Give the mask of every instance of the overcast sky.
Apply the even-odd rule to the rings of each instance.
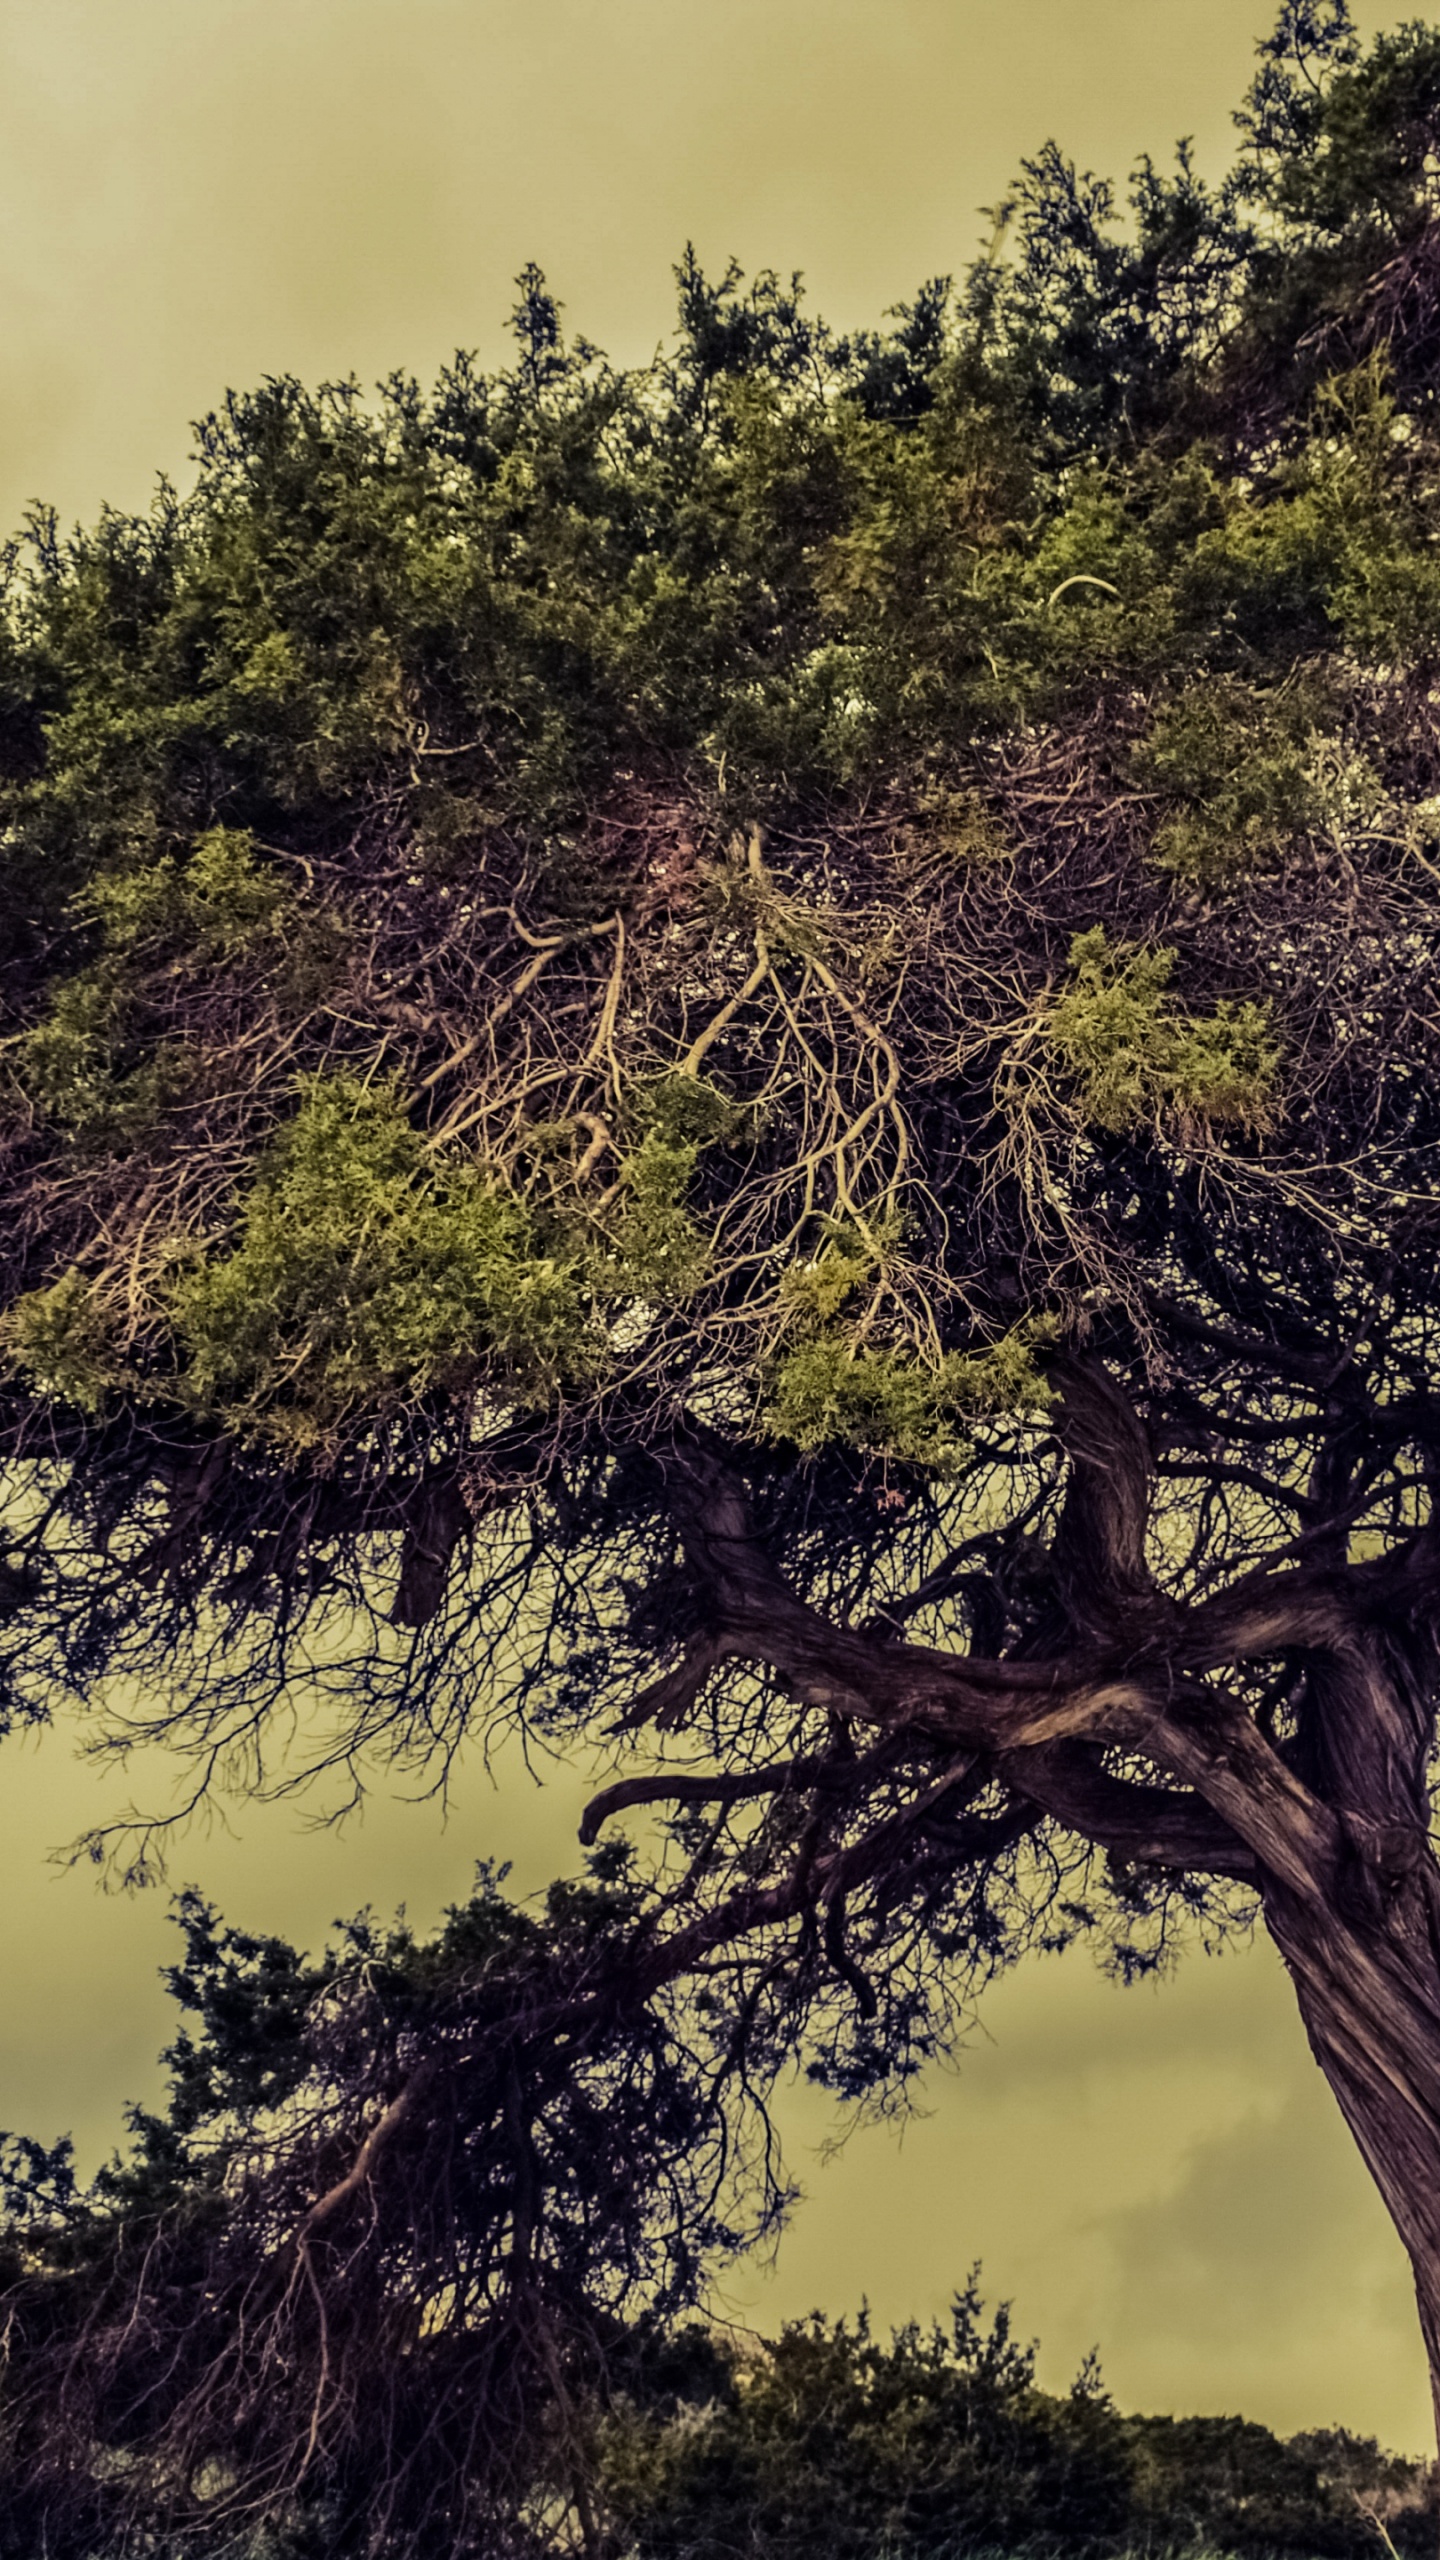
[[[399,365],[427,377],[459,345],[498,360],[517,268],[539,259],[575,327],[626,362],[644,359],[669,325],[672,263],[691,238],[705,263],[804,269],[818,307],[839,326],[871,321],[930,274],[961,269],[1017,163],[1053,133],[1081,162],[1118,175],[1187,132],[1216,170],[1269,8],[1255,0],[118,0],[0,0],[0,521],[42,498],[69,518],[144,504],[159,468],[184,480],[192,418],[268,372],[375,379]],[[1260,1946],[1126,1995],[1100,1980],[1085,1955],[1038,1964],[999,1990],[963,2062],[904,2137],[867,2130],[828,2168],[812,2152],[832,2125],[813,2096],[787,2108],[797,2165],[812,2190],[770,2278],[732,2283],[732,2309],[758,2322],[869,2298],[882,2321],[937,2312],[974,2257],[1043,2347],[1042,2377],[1061,2388],[1092,2343],[1125,2406],[1244,2412],[1286,2429],[1338,2421],[1415,2448],[1427,2441],[1428,2403],[1404,2262],[1310,2059],[1279,1964]],[[90,1871],[50,1867],[47,1852],[138,1789],[153,1802],[168,1782],[154,1765],[127,1780],[77,1761],[71,1727],[0,1756],[0,1931],[11,1958],[0,2000],[0,2122],[49,2137],[73,2125],[90,2160],[116,2136],[123,2099],[154,2094],[153,2054],[168,2025],[155,1970],[169,1950],[162,1897],[105,1901]],[[463,1771],[453,1814],[385,1799],[342,1835],[306,1831],[294,1806],[247,1808],[177,1851],[176,1880],[199,1880],[239,1922],[314,1937],[336,1912],[406,1899],[422,1924],[464,1891],[477,1855],[512,1855],[527,1885],[569,1860],[582,1783],[564,1772],[540,1795],[511,1767],[494,1788],[477,1765]],[[1367,31],[1403,14],[1361,7]]]

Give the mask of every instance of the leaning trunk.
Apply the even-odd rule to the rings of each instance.
[[[1252,1852],[1268,1930],[1290,1973],[1311,2046],[1368,2166],[1411,2261],[1430,2375],[1437,2444],[1440,2440],[1440,1867],[1430,1843],[1429,1756],[1434,1731],[1432,1703],[1440,1667],[1429,1631],[1433,1594],[1423,1611],[1392,1605],[1384,1626],[1374,1593],[1362,1613],[1332,1584],[1321,1593],[1295,1653],[1303,1670],[1294,1743],[1276,1747],[1245,1714],[1227,1714],[1212,1692],[1200,1716],[1162,1717],[1173,1772],[1201,1791]]]
[[[1401,1868],[1386,1863],[1385,1844],[1370,1840],[1346,1862],[1336,1903],[1328,1908],[1272,1885],[1263,1896],[1267,1925],[1293,1980],[1310,2044],[1367,2164],[1410,2258],[1428,2361],[1436,2430],[1440,2442],[1440,1957],[1437,1953],[1440,1869],[1412,1832],[1408,1847],[1392,1844]]]

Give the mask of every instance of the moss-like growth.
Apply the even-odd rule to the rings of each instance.
[[[1033,1320],[977,1352],[924,1356],[909,1343],[868,1338],[889,1251],[899,1240],[899,1222],[882,1215],[867,1229],[852,1221],[834,1221],[818,1254],[786,1272],[779,1291],[789,1339],[769,1365],[761,1424],[766,1436],[811,1454],[826,1446],[842,1446],[943,1477],[957,1469],[971,1446],[965,1424],[980,1415],[1041,1408],[1049,1399],[1034,1353],[1052,1330],[1044,1320]],[[866,1305],[845,1317],[868,1283],[871,1293]]]
[[[1075,937],[1070,954],[1071,983],[1049,1010],[1045,1031],[1056,1057],[1076,1087],[1084,1119],[1114,1135],[1164,1118],[1260,1131],[1273,1122],[1275,1081],[1281,1054],[1265,1003],[1222,1001],[1206,1016],[1188,1014],[1169,992],[1176,955],[1173,949],[1146,950],[1111,944],[1102,926]]]
[[[108,957],[59,984],[45,1018],[28,1034],[19,1052],[21,1079],[35,1108],[74,1138],[118,1152],[140,1140],[190,1083],[196,1063],[177,1042],[163,1041],[148,1050],[128,1039],[134,1007],[133,991],[122,968]]]
[[[637,1085],[627,1097],[628,1115],[645,1134],[653,1133],[672,1146],[693,1146],[697,1150],[732,1138],[744,1124],[745,1112],[709,1078],[676,1071]]]
[[[766,1435],[808,1454],[836,1444],[943,1477],[960,1467],[970,1446],[966,1423],[981,1416],[1043,1408],[1049,1397],[1034,1354],[1044,1328],[1031,1324],[976,1353],[950,1353],[928,1361],[907,1346],[869,1347],[828,1325],[784,1353],[773,1365],[762,1422]]]
[[[709,1274],[710,1242],[684,1204],[700,1151],[698,1142],[674,1143],[653,1125],[620,1166],[623,1206],[609,1237],[609,1250],[599,1269],[608,1288],[627,1296],[682,1301],[692,1296]]]
[[[293,904],[285,881],[257,859],[253,836],[244,830],[218,826],[199,836],[187,863],[169,859],[136,867],[120,867],[100,873],[77,903],[81,912],[101,923],[108,951],[129,956],[152,945],[179,942],[192,946],[197,959],[224,959],[250,946],[285,922]]]
[[[829,1323],[876,1270],[878,1257],[893,1235],[889,1228],[863,1235],[851,1222],[836,1222],[819,1253],[806,1262],[792,1266],[782,1278],[780,1297],[798,1330],[809,1332]]]
[[[897,849],[912,863],[940,860],[963,868],[985,866],[1014,857],[1014,849],[979,791],[934,780],[922,786],[915,796],[913,815],[898,832]]]

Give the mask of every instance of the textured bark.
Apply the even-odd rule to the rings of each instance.
[[[1365,1892],[1386,1906],[1368,1925],[1321,1906],[1306,1907],[1277,1887],[1265,1893],[1266,1924],[1290,1971],[1313,2053],[1334,2094],[1409,2256],[1428,2361],[1437,2431],[1440,2436],[1440,1965],[1437,1961],[1434,1922],[1440,1880],[1428,1847],[1403,1875],[1352,1857],[1348,1871],[1352,1883],[1363,1871]]]

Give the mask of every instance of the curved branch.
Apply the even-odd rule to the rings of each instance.
[[[1174,1790],[1118,1778],[1103,1769],[1095,1752],[1084,1744],[1068,1743],[1005,1754],[997,1766],[1006,1781],[1052,1817],[1110,1853],[1127,1861],[1228,1876],[1258,1884],[1261,1870],[1254,1852],[1197,1792]]]
[[[605,1822],[623,1810],[663,1802],[684,1804],[731,1803],[811,1783],[821,1774],[825,1764],[813,1757],[728,1778],[718,1773],[657,1773],[616,1782],[591,1799],[585,1808],[579,1832],[581,1845],[592,1846]]]
[[[367,2132],[348,2172],[310,2206],[297,2236],[302,2252],[307,2251],[310,2238],[371,2180],[377,2159],[433,2075],[433,2066],[421,2064]]]

